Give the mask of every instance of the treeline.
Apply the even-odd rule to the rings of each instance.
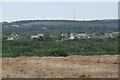
[[[63,41],[59,41],[59,40],[57,41],[53,39],[46,37],[45,38],[41,38],[33,40],[21,40],[9,41],[3,40],[2,52],[2,56],[5,57],[10,57],[27,56],[61,56],[78,55],[113,55],[118,54],[118,38],[114,38],[100,39],[93,39],[95,38],[87,39],[79,39]]]
[[[92,20],[88,21],[82,20],[84,21],[76,20],[23,20],[19,21],[7,22],[3,22],[3,24],[9,24],[7,23],[12,24],[23,24],[35,22],[63,22],[67,23],[65,22],[72,23],[70,22],[79,23],[79,22],[83,23],[87,22],[88,23],[101,23],[99,24],[104,23],[118,23],[118,20],[114,19],[112,20]]]
[[[18,21],[9,23],[7,22],[3,22],[2,25],[3,32],[5,35],[9,35],[13,33],[13,32],[17,33],[21,35],[27,34],[28,37],[30,33],[31,36],[31,34],[42,33],[52,33],[52,34],[57,31],[60,32],[68,32],[83,33],[97,33],[104,32],[102,33],[110,32],[114,32],[118,31],[118,21],[116,20],[101,20],[85,21],[80,21],[64,20],[26,20],[22,21]],[[17,27],[15,26],[16,24],[17,26]],[[47,28],[45,29],[42,28]]]

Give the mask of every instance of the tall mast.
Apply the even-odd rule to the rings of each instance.
[[[75,22],[75,11],[73,11],[73,19]]]
[[[45,27],[45,23],[44,12],[43,15],[43,29]]]
[[[42,29],[44,34],[45,34],[45,29],[44,31],[45,25],[44,13],[43,14],[43,25]]]

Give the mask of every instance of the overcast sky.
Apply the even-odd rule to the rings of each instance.
[[[78,20],[87,20],[104,19],[117,19],[118,17],[118,3],[116,2],[3,2],[2,5],[2,21],[8,21],[25,20],[31,19],[33,20],[38,19],[42,20],[44,16],[44,19],[53,19],[51,20],[60,19],[70,19],[68,20],[72,19],[73,21],[73,14],[75,14],[75,19]]]

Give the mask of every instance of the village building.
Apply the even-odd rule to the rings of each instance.
[[[111,33],[106,33],[103,35],[96,36],[95,38],[103,39],[108,38],[115,38],[113,37],[118,36],[118,32],[113,32]]]
[[[103,36],[110,37],[112,38],[113,37],[112,33],[105,33],[105,35]]]
[[[11,37],[8,37],[7,39],[8,41],[13,40],[15,39]]]
[[[19,37],[19,35],[15,33],[12,33],[7,39],[8,41],[13,40],[17,40]]]
[[[90,38],[89,35],[85,34],[87,33],[75,34],[71,33],[70,36],[69,40],[70,39],[77,39],[82,38],[82,39],[86,38]]]
[[[112,34],[111,32],[112,36],[118,36],[119,34],[119,32],[112,32]]]
[[[42,34],[35,34],[37,35],[33,35],[32,34],[31,39],[35,39],[40,38],[45,36]]]
[[[74,36],[72,32],[70,35],[70,38],[69,39],[71,40],[76,38]]]
[[[61,36],[63,38],[69,38],[70,35],[67,33],[62,33]]]
[[[75,33],[74,38],[87,38],[88,36],[88,35],[83,33],[81,34],[76,34]]]
[[[91,38],[96,38],[98,36],[94,33],[90,34],[87,35]]]
[[[71,36],[67,33],[61,33],[61,41],[69,40],[69,36]]]

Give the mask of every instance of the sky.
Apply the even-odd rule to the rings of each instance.
[[[1,0],[1,2],[119,2],[119,0]]]
[[[75,20],[94,20],[99,19],[97,20],[106,19],[117,19],[118,17],[118,2],[2,2],[2,9],[0,7],[0,10],[2,10],[2,15],[2,21],[7,21],[12,22],[10,21],[25,20],[43,20],[43,17],[46,20],[73,20],[75,14]]]

